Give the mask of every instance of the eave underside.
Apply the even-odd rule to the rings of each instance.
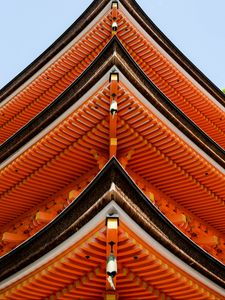
[[[181,218],[185,218],[186,212],[177,208],[181,206],[202,220],[207,225],[201,226],[201,238],[196,238],[196,230],[188,230],[184,233],[191,237],[214,255],[223,259],[223,238],[224,222],[223,201],[224,189],[223,176],[210,164],[195,151],[184,143],[160,118],[141,102],[134,93],[121,81],[118,85],[118,93],[117,98],[119,107],[117,129],[117,156],[122,163],[127,159],[126,166],[130,173],[140,177],[139,184],[145,192],[156,190],[155,203],[165,214],[168,206],[170,211],[178,210]],[[13,230],[4,225],[35,206],[34,215],[37,209],[50,210],[45,205],[46,199],[57,203],[61,201],[60,207],[54,212],[59,213],[66,204],[69,187],[55,201],[53,195],[72,183],[77,186],[77,181],[89,172],[90,177],[83,186],[84,187],[97,172],[97,167],[101,168],[107,161],[109,157],[108,151],[110,147],[109,141],[110,129],[109,115],[110,95],[110,83],[106,82],[91,95],[79,106],[52,130],[24,153],[3,169],[4,178],[2,184],[1,220],[4,231]],[[94,64],[85,75],[89,78],[90,84],[85,76],[81,78],[63,95],[52,109],[42,112],[49,117],[39,116],[40,120],[46,120],[50,122],[59,111],[78,100],[76,93],[81,97],[82,89],[82,80],[86,84],[83,94],[101,77],[100,73],[104,73],[103,64],[99,74]],[[125,60],[119,67],[127,71],[127,75],[132,82],[136,74],[131,74]],[[140,85],[136,85],[146,98],[154,101],[159,98],[154,96],[156,89],[149,96],[140,89]],[[212,245],[204,245],[208,233],[212,237]],[[33,226],[29,231],[25,230],[29,235],[35,233],[38,229]],[[38,130],[37,121],[34,120],[33,129]],[[25,227],[29,225],[33,217],[29,216]],[[27,135],[34,134],[31,129],[27,128]],[[110,64],[105,67],[107,71],[114,66]],[[210,226],[220,232],[211,231]],[[115,57],[110,63],[115,63]],[[217,250],[219,244],[222,249]],[[79,85],[81,90],[76,90]],[[121,57],[125,57],[123,52]],[[100,59],[104,61],[104,56]],[[96,74],[92,78],[91,74]],[[40,128],[44,125],[40,123]],[[169,200],[170,204],[166,204]]]
[[[168,41],[150,20],[147,20],[143,13],[133,1],[121,1],[126,9],[122,8],[118,10],[117,18],[118,26],[117,36],[129,53],[142,69],[148,77],[158,88],[194,122],[224,149],[224,128],[225,124],[224,111],[206,95],[191,81],[183,74],[178,69],[164,54],[165,49],[171,56],[181,64],[184,59],[187,65],[189,63],[170,42],[170,48],[168,45]],[[86,32],[77,41],[76,37],[84,30],[83,23],[79,24],[76,35],[71,28],[71,34],[67,33],[62,39],[61,43],[64,44],[73,38],[76,40],[72,46],[53,64],[12,99],[2,108],[2,142],[6,140],[45,107],[48,105],[80,75],[100,52],[112,37],[111,29],[112,17],[112,12],[109,7],[109,11],[99,19],[97,18],[93,28]],[[100,12],[108,1],[101,4],[96,1],[91,15],[89,10],[85,13],[88,20],[93,21],[93,16],[96,16],[96,11]],[[134,20],[129,20],[136,15],[135,9],[139,12],[140,16],[136,18],[146,31],[144,34],[133,24]],[[216,100],[221,100],[221,94],[216,91],[215,87],[211,86],[211,89],[216,96]],[[205,84],[205,77],[198,74],[197,78],[201,77],[201,80],[205,88],[209,89],[210,83]],[[188,67],[184,64],[184,69],[193,73],[193,66]],[[160,46],[155,46],[155,40]],[[160,47],[164,48],[161,52]],[[196,69],[194,74],[198,73]]]
[[[140,292],[139,299],[158,299],[159,295],[173,299],[210,299],[216,297],[215,299],[222,299],[218,292],[219,288],[212,289],[194,277],[170,261],[161,254],[148,245],[152,238],[146,239],[145,242],[132,231],[133,221],[129,224],[128,219],[134,219],[144,231],[177,256],[223,287],[225,274],[224,267],[197,247],[189,240],[179,233],[144,196],[135,186],[114,159],[113,159],[85,192],[53,222],[30,241],[17,248],[10,254],[0,260],[2,276],[13,273],[44,254],[54,248],[76,232],[80,237],[76,243],[72,243],[70,250],[65,250],[64,254],[56,252],[57,257],[35,270],[30,274],[1,291],[3,299],[18,299],[23,293],[24,299],[51,299],[50,295],[64,299],[80,297],[102,299],[107,291],[107,285],[105,269],[107,254],[107,229],[101,221],[102,217],[98,218],[99,225],[92,230],[88,223],[109,203],[114,199],[115,205],[101,215],[106,217],[108,212],[119,213],[119,222],[117,252],[118,268],[118,277],[116,277],[116,291],[120,298],[125,299],[130,295],[137,300],[137,293]],[[117,205],[130,216],[126,217]],[[112,181],[116,184],[112,190]],[[103,177],[105,185],[101,185]],[[81,233],[84,227],[84,235]],[[71,240],[67,245],[71,245]],[[56,240],[55,235],[59,236]]]

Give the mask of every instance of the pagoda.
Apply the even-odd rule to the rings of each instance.
[[[225,95],[180,52],[148,17],[134,0],[95,0],[67,31],[63,34],[40,56],[1,90],[0,147],[1,170],[0,193],[0,299],[13,300],[67,300],[118,300],[171,299],[182,300],[225,299],[225,171]]]

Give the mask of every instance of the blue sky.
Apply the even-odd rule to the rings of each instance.
[[[80,15],[92,1],[88,0],[40,0],[36,1],[26,0],[1,0],[0,5],[0,34],[1,38],[0,57],[0,88],[13,78],[38,56],[66,30]],[[138,0],[137,1],[146,13],[154,22],[181,51],[211,80],[220,88],[225,87],[225,19],[224,15],[225,9],[225,0]]]

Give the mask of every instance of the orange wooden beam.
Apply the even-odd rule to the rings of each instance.
[[[10,243],[20,243],[24,241],[27,237],[26,235],[14,233],[6,232],[4,232],[2,237],[2,241]]]
[[[141,237],[136,235],[129,226],[118,220],[116,215],[112,215],[107,217],[106,229],[102,223],[90,233],[61,254],[52,260],[43,268],[32,273],[2,290],[0,299],[44,299],[48,300],[61,299],[93,299],[118,300],[120,295],[124,299],[161,299],[168,300],[172,298],[189,299],[221,298],[217,293],[179,269],[168,260],[160,255],[157,251],[151,248]],[[105,290],[105,270],[104,265],[106,249],[108,246],[108,241],[116,241],[118,239],[118,248],[117,256],[120,263],[120,271],[117,278],[117,291]],[[88,257],[89,253],[93,253]],[[113,250],[117,251],[114,247]]]
[[[92,150],[90,151],[92,155],[93,155],[97,162],[100,170],[101,169],[102,169],[107,162],[108,160],[105,156],[105,155],[94,149],[90,149]]]
[[[117,100],[118,88],[119,74],[116,72],[112,72],[110,75],[110,122],[109,126],[110,142],[110,146],[109,153],[110,159],[112,156],[116,156],[117,150]]]
[[[35,219],[39,225],[39,223],[42,224],[46,224],[50,222],[56,215],[58,213],[51,213],[43,211],[40,211],[36,213]]]
[[[203,247],[205,246],[212,247],[210,246],[215,247],[218,243],[218,237],[214,235],[207,235],[201,234],[198,238],[198,240],[199,244],[203,246]]]
[[[179,212],[175,213],[176,212],[168,212],[166,215],[172,222],[174,224],[177,226],[182,226],[187,222],[187,218],[186,215],[183,214]]]
[[[119,157],[119,161],[123,167],[124,168],[126,168],[127,165],[132,156],[135,152],[135,151],[134,149],[130,149],[127,153],[122,155]]]
[[[153,203],[164,213],[167,218],[191,239],[195,241],[200,247],[202,247],[212,255],[223,262],[224,262],[224,251],[225,247],[223,248],[224,241],[223,236],[219,235],[218,231],[212,230],[208,230],[208,225],[204,224],[202,220],[200,220],[189,212],[180,206],[175,202],[164,194],[160,192],[146,180],[127,167],[126,169],[127,171],[138,186]],[[126,154],[122,154],[121,158],[124,158]],[[121,161],[119,157],[120,163]]]
[[[80,191],[75,189],[71,190],[68,194],[67,201],[67,203],[71,203],[73,200],[77,198],[80,193]]]

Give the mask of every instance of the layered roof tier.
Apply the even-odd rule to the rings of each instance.
[[[223,283],[224,267],[197,247],[176,229],[143,194],[119,165],[117,161],[113,158],[104,169],[81,195],[55,220],[22,246],[23,256],[19,247],[3,258],[0,262],[2,272],[1,278],[14,274],[2,282],[1,299],[18,299],[22,296],[26,299],[119,299],[142,299],[197,299],[222,299],[223,291],[219,286]],[[118,262],[118,274],[114,282],[116,286],[116,292],[107,287],[106,273],[105,268],[107,255],[110,251],[112,240],[114,244],[113,250]],[[29,264],[27,268],[19,274],[14,272]],[[198,272],[205,274],[200,276]]]
[[[138,64],[153,83],[178,107],[194,122],[224,149],[224,130],[225,126],[224,109],[225,100],[223,93],[216,88],[197,68],[190,63],[148,18],[134,1],[120,1],[118,8],[111,9],[111,1],[94,1],[82,16],[48,49],[32,64],[1,91],[2,106],[1,111],[1,139],[2,143],[16,132],[47,106],[76,79],[102,50],[112,37],[111,26],[113,14],[117,17],[118,28],[116,35],[132,57]]]
[[[108,299],[126,299],[132,292],[134,299],[153,299],[223,299],[225,248],[224,215],[225,211],[224,158],[224,95],[188,61],[145,15],[134,1],[122,0],[118,1],[94,1],[79,19],[40,57],[2,90],[2,142],[0,156],[1,161],[0,204],[0,244],[2,279],[6,278],[0,290],[0,299],[19,299],[23,293],[25,299]],[[102,222],[108,219],[110,213],[116,214],[115,220],[119,220],[117,234],[113,233],[119,272],[115,279],[116,293],[107,283],[105,269],[110,247],[108,228]],[[68,248],[63,246],[74,232],[76,237]],[[93,221],[100,210],[101,222]],[[155,242],[162,244],[162,250],[154,248]],[[97,176],[110,159],[107,167]],[[95,225],[87,228],[88,221]],[[76,265],[81,258],[83,263]],[[36,266],[30,270],[31,263]],[[22,275],[17,277],[19,269]],[[59,272],[63,277],[58,279]]]

